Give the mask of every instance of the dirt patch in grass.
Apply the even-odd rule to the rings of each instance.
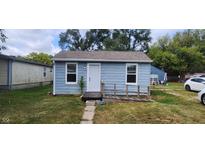
[[[174,96],[174,95],[167,93],[166,93],[162,91],[156,90],[157,91],[152,91],[151,96],[152,94],[152,99],[158,102],[166,104],[177,104],[179,100],[179,98]]]

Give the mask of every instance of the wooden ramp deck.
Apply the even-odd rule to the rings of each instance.
[[[83,102],[84,100],[84,102],[88,100],[102,100],[103,98],[103,96],[101,92],[85,92],[82,96],[81,98]]]

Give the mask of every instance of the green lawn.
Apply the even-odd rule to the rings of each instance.
[[[105,105],[97,106],[97,109],[94,121],[96,123],[124,123],[128,124],[137,123],[191,123],[205,123],[205,106],[203,105],[196,99],[197,93],[185,91],[183,88],[183,84],[179,83],[170,83],[166,86],[152,86],[152,99],[155,101],[146,103],[145,102],[129,103],[109,103]]]
[[[16,123],[21,124],[30,123],[34,124],[45,123],[45,124],[50,123],[54,124],[59,123],[65,124],[68,123],[80,123],[81,118],[83,113],[84,105],[80,100],[79,96],[48,96],[48,92],[52,90],[50,86],[41,87],[23,90],[18,90],[6,92],[0,92],[0,123]]]
[[[200,102],[196,99],[197,93],[185,91],[183,88],[183,84],[177,83],[170,83],[166,86],[152,86],[152,96],[153,102],[122,103],[108,103],[105,105],[98,105],[96,111],[94,119],[94,123],[124,123],[128,124],[137,123],[205,123],[205,106],[200,104]],[[16,123],[20,124],[25,123],[30,123],[34,124],[43,123],[47,124],[48,123],[63,123],[80,123],[81,118],[83,113],[84,105],[80,100],[79,96],[49,96],[47,92],[52,91],[51,86],[45,86],[43,87],[33,88],[31,89],[10,91],[4,92],[0,92],[0,123]]]

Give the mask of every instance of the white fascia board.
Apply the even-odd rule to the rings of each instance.
[[[153,61],[151,60],[114,60],[100,59],[80,59],[66,58],[55,58],[52,60],[57,61],[79,61],[88,62],[86,61],[95,62],[137,62],[150,63]]]

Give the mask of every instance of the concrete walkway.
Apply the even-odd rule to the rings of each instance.
[[[93,124],[93,119],[95,114],[95,110],[96,106],[95,107],[96,102],[94,101],[86,101],[86,107],[85,107],[83,116],[81,121],[80,124]]]

